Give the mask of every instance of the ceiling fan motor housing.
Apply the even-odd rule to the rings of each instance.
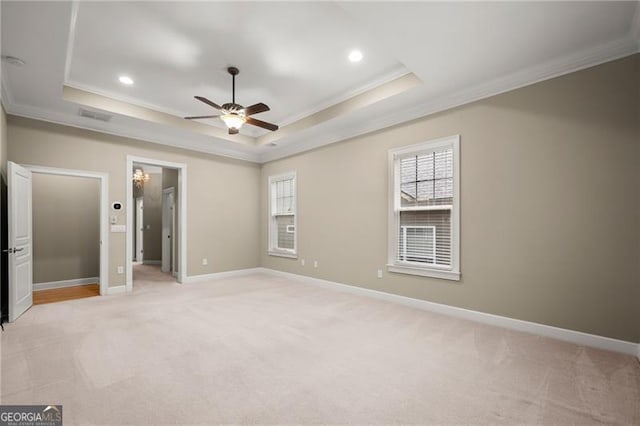
[[[244,115],[244,108],[242,105],[233,103],[226,103],[221,106],[223,110],[229,112],[227,113],[235,114]]]

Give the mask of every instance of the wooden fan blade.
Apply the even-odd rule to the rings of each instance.
[[[256,119],[251,117],[247,117],[246,122],[248,124],[249,124],[269,130],[274,131],[278,130],[278,125],[277,125]]]
[[[199,96],[194,96],[194,98],[213,107],[214,108],[220,110],[221,108],[220,106],[215,103],[211,101],[206,98]]]
[[[207,116],[197,116],[183,117],[186,119],[190,120],[199,119],[203,119],[219,117],[219,115],[209,115]]]
[[[268,111],[271,109],[266,104],[262,103],[258,103],[245,108],[245,115],[248,116],[259,113]]]
[[[231,135],[240,133],[238,129],[230,128],[229,128],[228,132]]]

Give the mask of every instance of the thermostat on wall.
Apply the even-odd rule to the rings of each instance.
[[[112,208],[114,211],[118,211],[122,209],[122,203],[120,202],[113,202],[112,204]]]

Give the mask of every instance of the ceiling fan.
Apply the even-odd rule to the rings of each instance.
[[[276,131],[279,127],[274,124],[256,119],[250,116],[259,113],[271,110],[265,103],[258,103],[245,108],[241,105],[235,103],[235,76],[239,74],[238,68],[231,66],[227,70],[232,77],[232,102],[224,104],[220,106],[206,98],[199,96],[195,96],[196,99],[220,111],[220,115],[194,116],[184,118],[189,120],[200,119],[204,119],[220,117],[227,126],[230,134],[237,134],[244,123],[260,127],[272,131]]]

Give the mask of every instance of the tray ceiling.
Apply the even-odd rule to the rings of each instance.
[[[3,102],[7,112],[185,148],[259,162],[274,159],[361,134],[547,78],[638,52],[638,2],[515,2],[511,3],[321,2],[2,2],[2,54],[18,57],[26,63],[20,67],[3,60],[2,69]],[[189,122],[180,117],[216,113],[192,97],[202,95],[220,104],[231,101],[231,79],[225,69],[232,64],[241,70],[236,80],[236,100],[244,106],[264,101],[272,110],[255,117],[279,124],[281,129],[272,133],[245,124],[240,135],[229,136],[219,119]],[[106,122],[79,115],[80,108],[108,114]],[[353,64],[346,56],[355,48],[364,53],[363,61]],[[126,87],[117,80],[122,74],[132,77],[134,84]]]

